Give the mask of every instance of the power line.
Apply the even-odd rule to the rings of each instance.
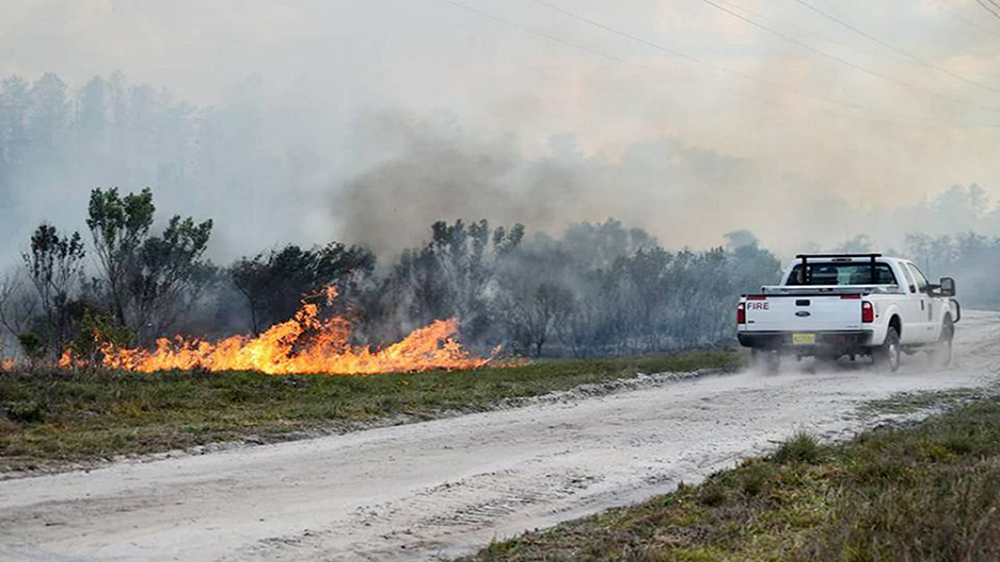
[[[617,29],[587,17],[550,3],[545,0],[533,0],[538,4],[593,26],[678,57],[693,63],[705,66],[714,70],[739,77],[743,79],[777,87],[804,97],[860,111],[869,112],[869,108],[853,103],[820,96],[783,84],[763,79],[703,60],[699,58],[664,46],[645,39],[628,32]]]
[[[734,11],[711,0],[700,0],[703,2],[748,24],[796,45],[808,51],[858,71],[889,82],[901,87],[924,93],[924,94],[954,103],[971,105],[992,112],[1000,112],[998,108],[986,106],[958,99],[926,89],[866,67],[814,47],[803,41],[760,23]]]
[[[516,22],[479,9],[457,0],[439,0],[450,5],[518,30],[572,48],[579,50],[616,62],[651,72],[662,73],[660,69],[632,62],[600,50],[566,40],[560,37]],[[897,126],[925,126],[929,127],[952,126],[952,123],[903,123],[890,119],[829,111],[822,111],[832,116],[865,120],[872,123]],[[719,88],[732,94],[749,99],[762,104],[781,106],[780,102],[770,99],[752,95],[742,91],[720,86]],[[661,46],[656,47],[691,61],[696,62],[738,75],[741,73],[713,65],[695,57],[670,50]],[[796,92],[801,95],[866,112],[867,108],[846,102],[821,98],[802,92]],[[1000,129],[1000,124],[976,123],[972,126]],[[657,44],[636,38],[651,46]],[[632,34],[616,32],[628,36]],[[605,26],[610,32],[614,29]],[[755,78],[742,76],[750,80]]]
[[[1000,6],[996,6],[995,4],[989,3],[983,0],[976,0],[978,4],[984,8],[988,12],[996,18],[1000,19]]]
[[[857,52],[863,55],[867,55],[874,54],[874,51],[862,48],[855,44],[851,44],[831,37],[827,35],[823,35],[811,30],[804,30],[800,28],[792,27],[786,22],[779,22],[788,29],[806,34],[821,40],[826,43],[831,43],[845,49]],[[743,5],[738,5],[729,0],[718,0],[723,4],[766,22],[770,21],[774,25],[775,19],[755,11]]]
[[[625,60],[605,52],[590,48],[586,46],[570,42],[553,35],[530,27],[524,26],[515,22],[489,13],[460,2],[453,0],[441,0],[441,1],[462,9],[492,20],[534,35],[539,36],[554,42],[573,48],[585,51],[591,54],[606,58],[616,62],[629,64]]]
[[[600,50],[566,40],[557,36],[516,22],[479,9],[457,0],[440,0],[443,2],[526,33],[541,37],[559,44],[589,53],[612,61],[648,71],[662,73],[662,71],[653,67],[632,62]],[[777,102],[725,87],[719,88],[735,95],[750,99],[759,103],[778,105]]]
[[[1000,36],[1000,32],[996,29],[989,28],[978,23],[978,21],[967,18],[958,12],[948,7],[946,0],[934,0],[939,9],[971,28],[980,30],[980,31],[994,35]]]
[[[892,51],[927,67],[931,68],[954,78],[967,84],[971,85],[996,93],[1000,93],[1000,89],[995,88],[957,74],[930,61],[925,60],[909,52],[894,46],[872,35],[829,13],[822,10],[803,0],[795,0],[796,2],[814,12],[850,30],[855,33]]]

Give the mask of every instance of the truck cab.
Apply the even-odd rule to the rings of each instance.
[[[740,344],[753,350],[754,360],[774,369],[782,356],[812,357],[831,362],[843,357],[871,356],[875,362],[893,371],[899,368],[901,354],[926,350],[942,363],[950,363],[955,324],[961,319],[961,308],[955,297],[955,281],[947,277],[932,285],[917,265],[910,260],[873,254],[800,254],[787,268],[778,285],[762,287],[760,293],[741,296],[737,309],[737,337]]]

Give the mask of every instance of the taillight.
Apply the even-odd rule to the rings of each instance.
[[[873,323],[875,318],[875,314],[873,304],[868,301],[862,301],[862,323]]]
[[[860,294],[845,294],[840,297],[843,300],[858,300],[862,297],[861,296]]]
[[[745,303],[740,302],[737,307],[737,324],[746,324],[746,310]]]
[[[767,296],[765,295],[750,295],[746,297],[747,302],[748,301],[762,301],[767,300]]]

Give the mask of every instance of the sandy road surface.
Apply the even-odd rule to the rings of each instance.
[[[691,482],[802,428],[827,436],[840,436],[864,424],[855,407],[865,400],[907,390],[938,389],[987,384],[1000,372],[1000,313],[970,313],[960,325],[955,367],[946,372],[931,372],[913,357],[907,370],[893,375],[849,367],[828,373],[792,373],[768,376],[748,373],[671,382],[595,398],[537,404],[521,408],[322,438],[141,463],[119,463],[102,469],[0,482],[0,560],[132,560],[245,561],[430,559],[462,553],[494,539],[668,491],[681,479]]]

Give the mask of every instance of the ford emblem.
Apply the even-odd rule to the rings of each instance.
[[[810,312],[806,311],[798,311],[794,314],[799,317],[808,317],[811,315]]]

